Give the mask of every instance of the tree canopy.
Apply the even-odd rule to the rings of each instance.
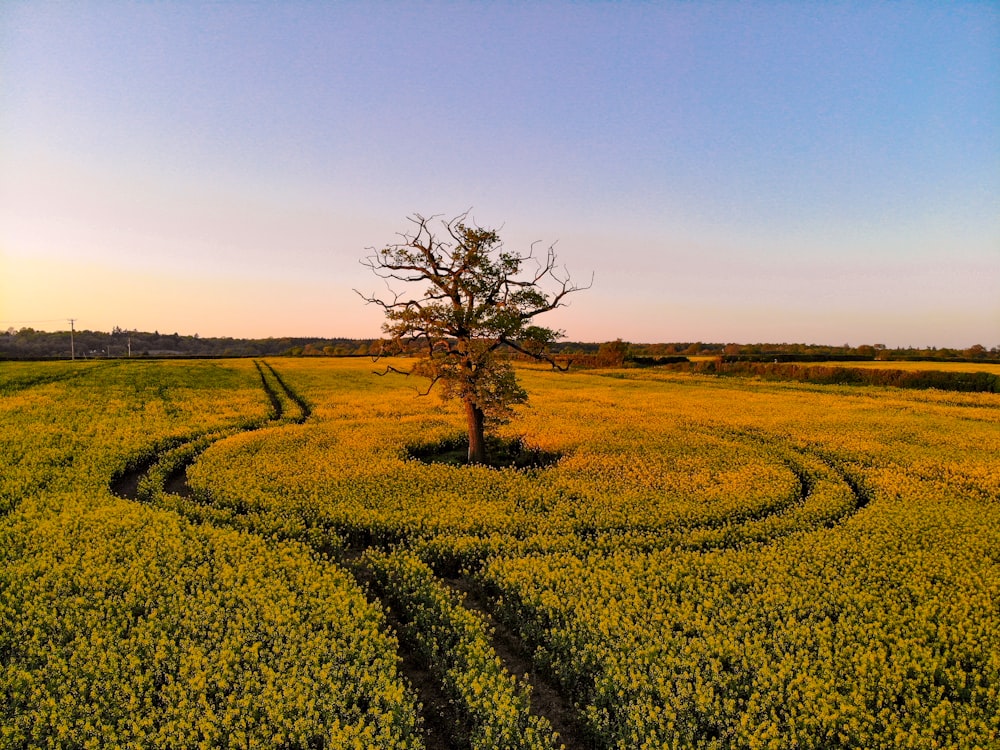
[[[512,351],[558,366],[548,353],[548,346],[563,336],[560,331],[534,324],[535,317],[564,305],[567,296],[585,288],[574,284],[568,272],[558,265],[553,245],[537,256],[534,247],[523,253],[506,250],[496,230],[480,227],[469,221],[467,212],[452,219],[440,221],[441,232],[431,225],[437,217],[410,216],[413,229],[400,235],[403,240],[373,252],[361,262],[386,282],[386,296],[360,294],[367,302],[380,306],[385,312],[383,355],[403,353],[418,344],[422,356],[410,370],[390,369],[429,378],[431,387],[438,383],[444,397],[460,400],[465,408],[469,432],[469,463],[486,462],[485,428],[505,421],[512,415],[512,407],[528,400],[505,353]]]

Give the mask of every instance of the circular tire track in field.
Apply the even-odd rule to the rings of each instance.
[[[719,428],[706,424],[697,427],[714,435],[722,435],[737,441],[745,441],[763,447],[795,476],[799,485],[798,497],[786,506],[744,518],[734,525],[731,534],[705,543],[686,544],[682,542],[679,546],[697,550],[718,549],[749,542],[769,544],[792,533],[832,527],[847,520],[871,501],[872,493],[861,479],[844,467],[844,461],[831,452],[794,443],[787,438],[754,428]],[[851,499],[849,507],[824,509],[821,503],[810,506],[815,500],[821,484],[831,482],[847,490]],[[810,470],[809,464],[828,472],[828,477]]]
[[[420,730],[426,750],[467,750],[457,739],[454,710],[433,673],[414,650],[406,646],[399,636],[402,628],[395,612],[383,602],[371,596],[364,568],[351,560],[358,556],[363,546],[341,553],[338,563],[352,575],[371,601],[381,607],[389,627],[397,634],[399,670],[415,695],[419,715],[422,721]],[[217,441],[232,435],[232,431],[221,430],[217,433],[169,442],[131,467],[113,477],[109,485],[111,492],[122,499],[143,502],[139,487],[170,453],[199,442],[205,442],[171,470],[163,482],[162,491],[200,504],[187,481],[187,469],[201,453]],[[283,423],[301,424],[312,414],[308,402],[289,387],[269,363],[253,361],[261,380],[261,386],[268,398],[271,414],[263,423],[247,428],[242,432],[250,432]],[[287,418],[284,398],[294,406],[298,414],[291,419]],[[322,553],[330,553],[314,542],[305,542]]]
[[[869,504],[874,495],[862,478],[846,469],[844,460],[831,451],[813,447],[806,447],[792,444],[789,440],[761,430],[747,428],[742,430],[733,431],[733,434],[766,446],[779,446],[784,450],[797,455],[815,458],[831,469],[848,488],[854,498],[853,508],[836,521],[843,521]],[[812,490],[816,480],[790,464],[787,460],[782,460],[799,479],[805,490],[806,497]]]
[[[283,415],[283,404],[278,394],[268,381],[261,366],[260,362],[254,360],[254,365],[257,370],[261,380],[261,384],[271,404],[272,413],[271,420],[280,420]],[[268,370],[273,374],[274,370],[269,365]]]
[[[287,385],[268,362],[261,363],[255,360],[254,364],[260,377],[261,385],[271,405],[271,413],[267,421],[243,430],[249,432],[280,424],[286,420],[282,395],[298,408],[298,415],[289,421],[296,424],[302,424],[312,412],[307,402]],[[175,440],[160,448],[147,457],[113,477],[109,485],[112,494],[124,499],[140,500],[138,492],[140,483],[169,452],[204,439],[206,435],[184,440]],[[218,440],[230,436],[231,432],[221,429],[214,440],[210,440],[199,450],[171,470],[164,483],[164,492],[188,498],[194,495],[187,481],[187,469],[205,449]],[[272,385],[265,373],[265,367],[277,385],[277,389]]]
[[[451,579],[439,569],[436,576],[439,581],[465,594],[465,607],[480,613],[493,627],[492,646],[508,673],[518,676],[528,674],[531,686],[532,712],[547,718],[569,750],[590,746],[583,718],[562,691],[533,665],[531,645],[491,614],[495,608],[489,595],[469,575]],[[849,489],[855,501],[840,516],[826,519],[825,526],[840,522],[870,502],[871,494],[857,477],[846,469],[843,461],[834,455],[793,444],[785,438],[761,431],[728,429],[723,432],[728,439],[776,448],[772,455],[795,476],[799,486],[794,496],[781,508],[761,509],[737,521],[734,526],[737,530],[801,508],[808,503],[819,481],[836,481],[831,477],[818,477],[808,472],[807,464],[820,462]],[[428,749],[454,750],[456,746],[448,713],[449,707],[437,680],[418,655],[398,638],[401,662],[400,671],[422,702],[423,732]],[[259,429],[282,423],[303,423],[311,413],[308,404],[292,390],[270,364],[254,361],[271,408],[270,420],[249,429]],[[111,486],[113,492],[122,497],[137,499],[140,482],[168,452],[186,444],[184,440],[159,451],[133,469],[114,479]],[[200,455],[200,450],[172,470],[163,483],[164,492],[190,498],[192,493],[186,478],[187,467]],[[742,543],[720,534],[718,539],[691,548],[710,549]],[[362,589],[369,590],[358,567],[334,555],[334,559],[355,575]],[[399,632],[397,615],[379,599],[373,598],[382,608],[390,627]],[[698,425],[703,430],[719,436],[720,429],[711,425]],[[779,531],[771,537],[760,540],[766,543],[784,536],[789,531]],[[673,542],[665,541],[664,546],[675,546],[677,542],[675,536]],[[285,414],[294,410],[298,414],[290,418]],[[233,433],[228,432],[217,435],[221,439]],[[356,544],[360,550],[371,543]],[[210,440],[201,450],[215,442]]]
[[[532,712],[547,717],[567,750],[597,747],[584,718],[559,685],[551,680],[533,662],[532,655],[536,647],[542,644],[523,638],[519,632],[494,614],[498,610],[492,595],[474,576],[447,571],[454,566],[445,565],[437,571],[438,579],[465,598],[465,606],[481,614],[492,629],[492,645],[508,672],[514,675],[524,675],[531,687]],[[751,515],[737,524],[737,528],[767,523],[771,518],[801,511],[810,501],[821,482],[838,482],[847,488],[853,501],[848,508],[819,523],[808,524],[805,516],[800,525],[791,524],[786,528],[779,527],[760,542],[768,544],[798,530],[816,530],[843,522],[871,502],[872,494],[862,479],[845,467],[844,460],[829,452],[795,445],[786,439],[758,430],[725,431],[730,438],[778,448],[775,456],[796,478],[798,486],[795,498],[781,508]],[[689,545],[692,550],[708,550],[743,544],[747,540],[737,536],[733,539],[723,536],[714,541]],[[813,475],[808,470],[809,458],[825,467],[835,476],[829,477]],[[664,546],[689,547],[675,538]],[[718,430],[706,425],[702,429],[717,435]],[[654,550],[656,545],[648,549],[635,548],[636,552]],[[618,550],[627,547],[626,543],[617,545]]]

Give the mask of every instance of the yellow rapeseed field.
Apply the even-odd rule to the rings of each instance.
[[[0,747],[268,747],[421,747],[420,696],[400,671],[400,654],[416,653],[451,704],[462,741],[473,747],[558,747],[550,722],[531,708],[526,685],[493,652],[490,621],[465,606],[448,582],[458,577],[516,638],[561,695],[588,746],[603,748],[989,748],[1000,741],[1000,394],[772,382],[655,370],[518,371],[531,401],[502,432],[560,457],[549,467],[517,470],[430,464],[409,457],[412,448],[461,435],[463,416],[404,377],[375,375],[369,360],[320,358],[249,361],[0,364],[0,562],[0,692],[12,708],[0,721]],[[154,462],[134,501],[114,496],[109,488],[127,469]],[[183,497],[164,490],[164,479],[192,458]]]

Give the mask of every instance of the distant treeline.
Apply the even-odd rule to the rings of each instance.
[[[280,338],[246,339],[223,337],[201,337],[197,335],[163,334],[115,329],[111,332],[85,330],[71,331],[46,332],[23,328],[17,331],[10,329],[0,335],[0,358],[16,359],[77,358],[244,357],[304,355],[335,355],[339,356],[367,354],[374,341],[369,339],[284,337]]]
[[[727,376],[754,377],[766,380],[803,382],[821,384],[887,386],[916,389],[934,389],[951,391],[1000,393],[1000,376],[985,372],[966,372],[923,369],[911,370],[813,365],[740,361],[726,361],[718,359],[712,359],[681,365],[674,365],[671,369],[686,369],[694,372]]]
[[[695,342],[675,343],[637,344],[619,340],[597,344],[564,343],[552,349],[557,353],[568,355],[590,354],[604,361],[630,362],[641,365],[669,364],[669,358],[712,357],[727,362],[812,362],[835,361],[913,361],[1000,362],[1000,345],[989,349],[979,344],[965,349],[943,348],[888,348],[881,344],[852,346],[846,344],[841,346],[806,344],[728,344]],[[573,356],[582,363],[586,359]]]
[[[11,329],[0,333],[0,358],[14,359],[79,358],[319,356],[364,356],[378,350],[379,339],[291,337],[250,339],[142,332],[117,328],[109,332],[85,330],[48,332],[25,328]],[[685,363],[690,356],[719,358],[726,363],[743,362],[765,363],[869,360],[1000,361],[1000,346],[988,349],[978,344],[968,349],[908,348],[891,349],[879,344],[851,347],[808,344],[747,344],[686,342],[639,344],[618,340],[607,342],[557,342],[551,352],[576,367],[651,366]]]
[[[619,340],[587,345],[568,343],[553,350],[573,367],[658,366],[687,363],[690,356],[722,363],[783,363],[806,362],[897,361],[965,362],[1000,363],[1000,346],[990,349],[977,345],[963,350],[944,348],[915,349],[911,348],[890,349],[881,345],[844,346],[840,347],[798,344],[755,344],[751,345],[687,343],[661,344],[636,344]]]

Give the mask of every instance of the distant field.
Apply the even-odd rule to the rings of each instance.
[[[1000,364],[972,362],[879,360],[844,361],[787,362],[782,364],[805,366],[823,366],[851,368],[897,370],[912,371],[978,372],[983,372],[1000,375]],[[687,357],[693,363],[717,361],[720,357],[695,355]]]
[[[1000,376],[1000,364],[969,362],[940,362],[926,361],[914,362],[889,360],[891,361],[863,361],[841,362],[818,362],[814,364],[844,367],[854,367],[876,369],[918,370],[932,370],[958,372],[986,372]]]
[[[426,464],[409,457],[409,449],[462,434],[459,410],[418,393],[405,377],[376,377],[367,359],[312,359],[0,363],[0,647],[0,747],[571,748],[986,748],[1000,745],[1000,394],[791,383],[644,368],[556,373],[527,368],[518,371],[532,402],[502,433],[562,457],[550,468],[511,470]],[[966,368],[932,363],[850,363],[847,367]]]

